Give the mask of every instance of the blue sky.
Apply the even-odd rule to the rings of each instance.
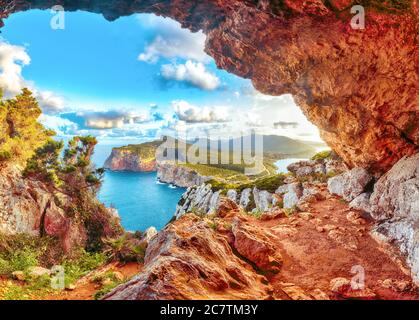
[[[56,31],[49,25],[56,12],[34,10],[13,15],[5,21],[6,25],[2,30],[0,46],[0,84],[10,96],[15,95],[20,87],[27,86],[34,91],[44,111],[42,122],[57,131],[60,136],[76,134],[93,134],[104,140],[152,138],[161,134],[166,130],[187,130],[198,136],[209,129],[228,135],[249,128],[256,128],[263,133],[271,133],[311,140],[319,140],[317,130],[306,121],[290,96],[274,97],[262,95],[253,88],[249,80],[242,79],[217,68],[213,60],[204,53],[205,35],[182,29],[178,23],[172,20],[145,14],[121,18],[113,22],[108,22],[100,15],[82,12],[65,12],[65,29]]]

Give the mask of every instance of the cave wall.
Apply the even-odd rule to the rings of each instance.
[[[394,1],[392,6],[373,1],[331,0],[327,1],[279,0],[179,0],[109,1],[91,0],[70,1],[56,0],[0,0],[1,17],[5,18],[11,13],[37,8],[46,9],[60,3],[67,10],[84,10],[103,14],[106,19],[113,20],[121,16],[142,12],[153,13],[173,18],[192,31],[203,30],[207,35],[206,52],[213,57],[219,67],[244,78],[251,79],[255,87],[264,94],[275,95],[291,93],[309,120],[319,127],[323,139],[351,166],[362,166],[379,175],[387,170],[403,156],[417,153],[419,142],[419,110],[418,85],[419,58],[417,39],[417,15],[419,8],[416,0]],[[366,6],[366,28],[362,30],[353,30],[350,25],[351,16],[350,9],[354,3],[374,4]]]

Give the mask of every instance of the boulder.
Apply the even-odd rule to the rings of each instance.
[[[374,191],[371,196],[370,200],[371,210],[371,214],[375,219],[380,220],[386,219],[394,217],[408,218],[415,220],[419,220],[419,153],[410,157],[405,157],[395,164],[392,169],[380,178],[374,186]]]
[[[369,212],[371,211],[370,200],[371,193],[362,193],[349,203],[349,205],[352,209],[361,210],[359,211]]]
[[[239,207],[235,202],[228,198],[224,198],[224,197],[220,199],[219,205],[217,209],[217,214],[218,216],[223,218],[229,215],[235,215],[239,213]]]
[[[375,240],[384,246],[390,244],[396,246],[404,256],[407,264],[410,268],[411,275],[414,282],[419,286],[419,232],[418,223],[409,219],[404,219],[394,218],[377,224],[371,232],[371,234]]]
[[[290,164],[287,168],[290,172],[294,173],[297,177],[303,177],[305,176],[315,174],[313,173],[325,174],[326,172],[324,161],[320,160],[312,160],[308,161],[301,161],[294,163]]]
[[[33,266],[35,267],[30,267],[28,270],[28,275],[33,278],[39,278],[44,276],[48,276],[51,274],[51,270],[38,266]]]
[[[371,233],[377,241],[392,244],[396,246],[406,258],[406,262],[411,269],[412,276],[414,281],[419,285],[419,153],[410,157],[404,157],[389,171],[378,180],[374,187],[374,191],[371,196],[370,201],[370,212],[373,218],[378,219],[378,224]]]
[[[216,191],[218,192],[213,193],[210,199],[209,204],[208,213],[215,213],[217,210],[219,205],[220,197],[220,191]]]
[[[241,195],[239,203],[240,207],[244,209],[249,205],[250,201],[250,196],[252,192],[252,189],[248,188],[246,189],[244,189],[241,193]]]
[[[237,200],[238,194],[236,190],[228,190],[227,195],[228,198],[234,202],[236,202],[237,204]]]
[[[232,224],[232,232],[234,236],[234,240],[233,245],[240,255],[244,257],[256,265],[261,270],[275,273],[279,272],[282,264],[282,257],[279,252],[278,248],[274,247],[268,237],[256,228],[246,224],[236,217]]]
[[[338,176],[328,179],[328,189],[330,193],[336,195],[340,196],[347,201],[351,201],[364,192],[369,183],[374,179],[365,169],[361,168],[355,168]]]
[[[331,280],[330,285],[330,289],[334,295],[340,298],[345,299],[370,300],[376,299],[376,295],[373,291],[368,288],[352,288],[351,281],[345,278],[336,278]]]
[[[329,159],[325,161],[325,173],[330,176],[330,175],[334,175],[341,174],[349,170],[345,163],[341,160],[340,160]]]
[[[279,186],[275,192],[275,194],[282,195],[288,192],[288,184],[284,184],[284,185]]]
[[[267,211],[271,208],[272,202],[272,194],[267,191],[261,190],[263,191],[261,191],[256,188],[253,189],[253,194],[256,208],[254,209],[259,212],[263,212]]]
[[[288,185],[288,192],[284,195],[283,202],[284,208],[289,209],[293,208],[293,207],[297,206],[298,203],[303,194],[303,189],[301,184],[299,183],[293,183]]]
[[[263,277],[257,274],[249,265],[233,254],[232,249],[226,238],[213,231],[208,225],[206,221],[192,215],[185,215],[168,226],[152,239],[148,247],[144,261],[144,267],[142,272],[126,283],[118,287],[103,298],[107,300],[178,300],[221,299],[232,299],[236,300],[253,299],[268,299],[272,290],[270,286],[262,283]]]

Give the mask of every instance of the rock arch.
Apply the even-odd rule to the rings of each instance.
[[[276,95],[291,93],[309,120],[318,126],[325,141],[351,166],[362,166],[378,174],[385,172],[403,156],[417,153],[419,144],[418,47],[416,36],[419,6],[415,0],[392,1],[392,6],[369,1],[337,0],[320,1],[282,0],[118,0],[31,0],[1,0],[0,5],[1,18],[5,18],[12,13],[32,9],[47,9],[59,4],[69,11],[82,10],[103,14],[106,19],[111,20],[135,13],[152,13],[173,18],[192,31],[203,30],[207,35],[206,52],[213,57],[219,67],[242,77],[251,79],[255,87],[265,94]],[[350,25],[351,16],[350,11],[351,6],[358,3],[366,5],[366,30],[353,30]]]

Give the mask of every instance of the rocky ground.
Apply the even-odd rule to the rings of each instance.
[[[326,199],[309,205],[306,210],[287,217],[280,209],[275,215],[269,214],[257,218],[244,213],[228,199],[222,204],[215,218],[201,218],[191,214],[185,215],[168,227],[150,242],[145,261],[144,271],[109,295],[105,299],[290,299],[294,300],[305,299],[419,299],[419,292],[413,285],[400,260],[394,260],[384,253],[383,248],[368,235],[373,223],[358,211],[350,209],[348,205],[330,194]],[[349,283],[361,267],[365,273],[365,288],[361,290],[352,290]]]
[[[417,242],[415,225],[417,221],[417,187],[419,155],[404,158],[385,175],[377,180],[364,169],[356,168],[350,170],[340,161],[332,157],[295,163],[289,166],[290,174],[255,181],[253,188],[227,184],[230,189],[215,188],[209,183],[189,188],[181,200],[174,220],[158,233],[152,227],[137,240],[132,234],[127,240],[133,245],[147,243],[144,263],[108,264],[91,272],[65,291],[52,293],[46,297],[50,299],[92,299],[106,293],[104,299],[297,299],[419,299],[419,290],[417,286]],[[7,286],[8,280],[3,280],[0,285]],[[124,254],[124,249],[118,249],[118,255]]]

